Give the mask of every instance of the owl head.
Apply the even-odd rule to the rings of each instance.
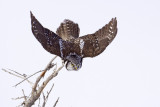
[[[69,71],[78,71],[82,66],[82,59],[79,55],[74,54],[67,56],[66,70],[67,69]]]
[[[68,61],[66,65],[66,69],[69,71],[78,71],[81,67],[82,63],[78,64],[75,64],[69,61]]]

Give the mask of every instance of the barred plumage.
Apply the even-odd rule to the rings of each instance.
[[[79,37],[79,33],[80,29],[79,30],[78,24],[74,23],[74,22],[67,19],[62,23],[61,23],[59,28],[57,29],[56,33],[53,32],[48,29],[43,27],[39,22],[33,15],[31,12],[31,19],[32,31],[37,40],[40,42],[44,49],[51,53],[52,54],[54,54],[60,57],[67,62],[66,66],[67,70],[77,70],[81,68],[83,58],[88,57],[94,57],[102,53],[105,49],[112,41],[115,37],[117,33],[117,22],[116,18],[112,18],[112,20],[107,24],[103,27],[97,31],[95,33],[86,35],[81,37]]]

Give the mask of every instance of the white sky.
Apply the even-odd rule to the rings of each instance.
[[[48,85],[47,90],[49,90],[50,86],[55,82],[55,86],[51,94],[46,107],[51,107],[59,96],[60,99],[56,107],[160,107],[160,28],[160,0],[131,0],[133,1],[125,0],[78,0],[80,1],[72,0],[40,0],[28,0],[24,1],[20,0],[0,0],[0,45],[1,54],[0,57],[0,68],[9,68],[28,75],[43,69],[53,56],[49,53],[45,51],[35,38],[31,32],[30,9],[36,17],[42,24],[44,26],[55,32],[60,23],[65,19],[70,19],[79,24],[80,28],[80,36],[94,32],[110,21],[110,18],[117,17],[118,23],[118,33],[116,38],[104,52],[97,57],[84,59],[82,68],[77,72],[69,72],[64,68],[54,80]],[[30,92],[31,88],[29,84],[25,82],[16,88],[11,87],[21,80],[1,71],[0,76],[1,86],[0,93],[1,97],[0,98],[1,106],[10,107],[14,107],[20,104],[19,100],[14,101],[10,99],[13,98],[22,96],[22,87],[27,95]],[[31,79],[35,82],[35,77]],[[60,66],[60,60],[58,59],[59,64]]]

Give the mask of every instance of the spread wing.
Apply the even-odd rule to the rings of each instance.
[[[82,53],[83,57],[94,57],[98,55],[104,51],[106,47],[110,44],[115,37],[117,33],[117,22],[116,18],[112,18],[112,20],[110,22],[100,29],[93,34],[89,34],[81,37],[77,39],[79,39],[83,41],[83,48]]]
[[[44,49],[51,53],[56,55],[61,56],[60,47],[59,43],[63,42],[62,38],[57,35],[53,32],[46,28],[44,28],[34,16],[31,12],[31,21],[32,31],[36,39],[40,42]]]

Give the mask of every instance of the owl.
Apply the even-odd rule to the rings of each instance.
[[[93,34],[89,34],[79,37],[80,30],[78,24],[73,22],[73,21],[66,19],[63,21],[57,29],[56,33],[55,33],[48,29],[42,26],[40,22],[36,19],[34,15],[30,11],[31,19],[31,26],[32,32],[35,37],[40,43],[46,51],[50,52],[50,53],[58,56],[62,58],[66,63],[66,69],[70,71],[72,70],[76,71],[80,69],[82,66],[82,64],[83,58],[90,57],[94,57],[102,53],[106,48],[112,41],[115,37],[117,33],[117,22],[116,18],[112,18],[110,22],[94,33]]]

